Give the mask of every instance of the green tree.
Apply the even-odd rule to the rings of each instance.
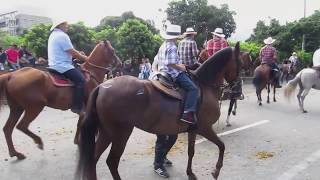
[[[117,44],[119,44],[118,40],[117,31],[116,29],[109,26],[106,26],[105,29],[100,30],[99,32],[95,33],[94,39],[96,40],[94,41],[105,40],[109,40],[114,48],[117,49],[118,49],[119,45]]]
[[[185,0],[181,1],[173,1],[169,3],[169,6],[166,11],[168,19],[171,23],[181,25],[183,31],[188,27],[194,27],[198,34],[196,40],[198,44],[202,44],[206,38],[211,37],[210,32],[214,31],[215,28],[219,27],[223,28],[226,37],[230,37],[232,33],[235,30],[236,26],[233,15],[237,14],[233,11],[230,11],[228,5],[225,4],[218,8],[212,5],[208,5],[208,0],[188,0],[188,5]]]
[[[34,26],[29,30],[27,31],[22,35],[24,43],[27,47],[39,57],[47,58],[47,47],[50,30],[51,25],[40,24]]]
[[[152,32],[150,31],[146,25],[137,20],[133,19],[130,19],[125,22],[122,25],[119,29],[117,33],[118,33],[119,43],[119,50],[123,58],[136,59],[140,59],[143,57],[151,57],[154,53],[155,44],[154,41]]]
[[[68,33],[73,44],[76,49],[83,51],[87,54],[91,52],[95,44],[94,39],[94,34],[95,34],[94,30],[87,27],[82,23],[84,22],[79,22],[75,24],[71,24],[69,28]]]

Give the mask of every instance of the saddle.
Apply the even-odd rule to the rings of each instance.
[[[154,76],[154,79],[151,79],[151,82],[154,87],[161,92],[170,97],[181,101],[184,99],[184,92],[181,88],[180,90],[177,85],[173,80],[167,73],[163,72],[160,72]]]
[[[70,80],[64,76],[64,75],[53,69],[47,68],[48,72],[48,74],[50,78],[51,79],[53,84],[58,87],[73,87],[74,85],[74,83]],[[81,71],[83,74],[85,78],[86,82],[90,80],[90,75],[88,71],[83,69],[81,69]]]

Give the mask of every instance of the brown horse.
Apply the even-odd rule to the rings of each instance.
[[[32,132],[28,129],[29,125],[39,114],[45,106],[63,110],[71,109],[73,88],[69,87],[56,87],[49,76],[48,72],[41,71],[33,68],[24,68],[17,71],[0,76],[0,93],[2,97],[6,96],[10,110],[10,115],[3,129],[8,147],[10,157],[16,156],[20,160],[25,158],[25,155],[17,151],[14,147],[12,139],[12,132],[24,111],[24,115],[17,126],[17,128],[33,139],[40,149],[43,149],[43,143],[40,137]],[[97,43],[97,45],[90,55],[87,62],[86,62],[81,66],[88,71],[90,75],[90,79],[85,86],[86,97],[88,97],[90,92],[103,81],[108,66],[113,62],[120,63],[119,59],[115,54],[114,50],[109,41]],[[75,142],[77,141],[78,129],[75,138]]]
[[[114,180],[121,180],[118,170],[119,161],[125,148],[128,139],[134,127],[156,134],[176,134],[188,131],[189,125],[180,121],[183,106],[180,100],[173,99],[165,95],[154,87],[150,81],[144,80],[140,80],[134,77],[127,76],[123,76],[105,82],[97,87],[91,94],[88,104],[86,116],[83,124],[81,128],[80,141],[80,157],[77,174],[84,180],[96,180],[96,164],[101,155],[112,142],[112,146],[106,161]],[[223,161],[225,146],[211,127],[218,119],[220,115],[219,100],[221,93],[221,87],[225,80],[229,83],[233,84],[239,77],[240,64],[239,55],[239,42],[234,48],[226,48],[210,58],[195,71],[192,73],[201,90],[201,95],[197,114],[198,120],[196,129],[189,134],[188,163],[187,174],[190,179],[196,179],[191,167],[194,153],[195,138],[197,133],[201,135],[217,145],[219,149],[219,157],[216,165],[216,169],[213,173],[213,178],[218,178]],[[95,133],[99,132],[95,142]]]
[[[265,64],[261,64],[256,68],[254,72],[253,83],[256,89],[256,94],[258,99],[258,103],[261,107],[262,103],[261,93],[264,88],[267,88],[268,95],[267,96],[267,103],[270,103],[269,95],[270,93],[271,86],[273,86],[273,101],[276,102],[276,96],[275,98],[276,91],[275,82],[271,76],[271,68],[269,65]]]

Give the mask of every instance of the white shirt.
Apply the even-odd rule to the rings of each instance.
[[[318,49],[317,49],[313,55],[313,66],[320,66],[320,48]]]

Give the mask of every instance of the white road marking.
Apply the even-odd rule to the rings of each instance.
[[[300,163],[294,166],[290,169],[284,173],[279,177],[278,176],[277,180],[290,180],[292,179],[301,172],[309,167],[311,164],[320,159],[320,150],[318,150],[305,159]]]
[[[237,128],[236,128],[232,130],[221,133],[218,134],[219,137],[227,135],[240,131],[250,128],[261,125],[267,123],[271,122],[268,120],[263,120],[252,124],[251,124]],[[203,138],[201,139],[196,140],[195,144],[199,144],[203,142],[207,141],[207,139]]]

